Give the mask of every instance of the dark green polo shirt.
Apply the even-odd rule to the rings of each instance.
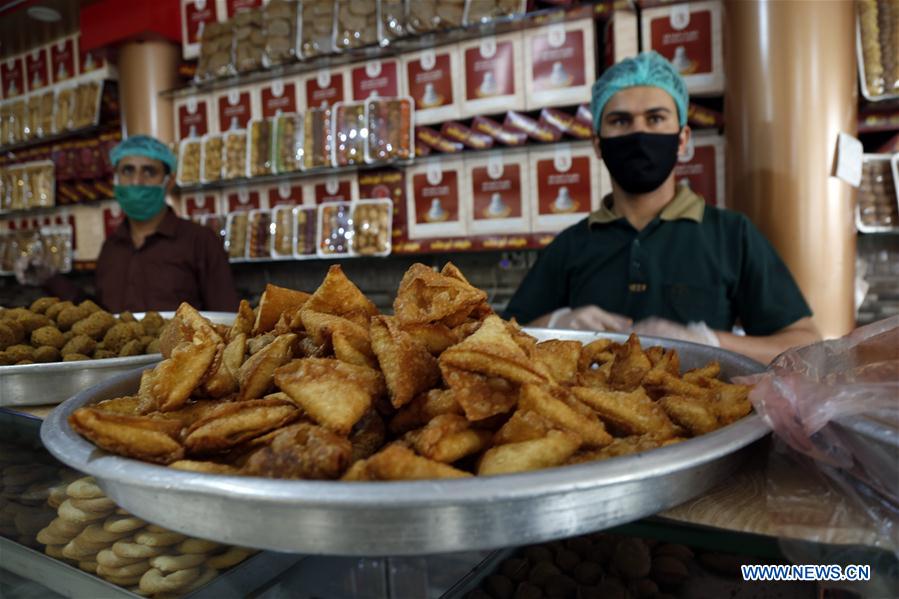
[[[605,310],[627,316],[637,321],[654,315],[682,323],[702,321],[715,330],[729,331],[738,319],[748,335],[768,335],[812,314],[791,274],[768,241],[743,214],[706,205],[701,197],[681,186],[674,199],[641,232],[613,211],[610,196],[603,200],[602,208],[559,234],[543,252],[510,301],[504,316],[526,323],[562,307],[576,308],[594,304]]]

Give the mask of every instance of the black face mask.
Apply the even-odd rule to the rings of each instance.
[[[625,191],[632,194],[648,193],[660,187],[672,172],[678,158],[679,133],[669,134],[658,134],[640,132],[616,137],[601,137],[599,142],[602,158],[613,180]]]

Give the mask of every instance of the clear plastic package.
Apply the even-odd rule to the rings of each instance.
[[[27,116],[27,108],[24,100],[14,100],[8,104],[10,129],[9,136],[9,144],[16,144],[25,141],[24,133]]]
[[[222,135],[223,142],[222,179],[231,179],[245,177],[247,172],[247,132],[244,128],[235,130],[229,130]]]
[[[265,41],[265,49],[264,62],[266,67],[290,62],[297,57],[298,41],[298,3],[294,0],[271,0],[263,10],[263,26]]]
[[[210,22],[204,26],[198,63],[195,79],[201,81],[221,77],[227,77],[236,73],[234,66],[234,38],[233,34],[234,26],[231,22],[222,23]]]
[[[867,99],[875,101],[899,96],[899,23],[899,5],[893,0],[858,0],[856,4],[858,12],[857,50],[859,62],[859,72],[863,94]]]
[[[334,44],[334,33],[335,3],[331,0],[304,0],[301,5],[300,34],[300,43],[302,58],[306,59],[321,55],[331,54],[335,51]]]
[[[367,135],[366,118],[366,103],[362,102],[356,103],[337,102],[333,107],[332,118],[332,164],[336,166],[345,166],[359,164],[365,161],[365,152]]]
[[[72,128],[72,121],[75,110],[75,86],[65,86],[59,88],[56,97],[56,107],[54,117],[54,133],[59,134],[64,132]]]
[[[856,222],[858,230],[865,232],[874,232],[899,228],[899,194],[891,167],[891,158],[888,154],[873,154],[864,156],[862,171],[862,179],[858,194]]]
[[[201,178],[202,140],[196,137],[189,137],[180,141],[178,155],[178,164],[176,181],[179,186],[183,186],[194,185],[200,182]]]
[[[42,242],[44,263],[51,268],[53,272],[64,273],[70,272],[72,268],[73,253],[72,240],[72,227],[68,225],[57,225],[40,227],[40,234]]]
[[[0,102],[0,146],[4,146],[10,143],[10,112],[8,108],[8,104],[4,102]]]
[[[222,179],[223,145],[222,135],[218,134],[207,134],[202,138],[201,153],[201,159],[202,165],[200,177],[202,183],[208,183],[218,181]]]
[[[271,244],[271,257],[276,258],[292,258],[294,249],[294,206],[288,205],[281,205],[272,209],[271,213],[272,227],[273,230]]]
[[[27,141],[38,137],[38,132],[40,117],[40,98],[38,94],[32,94],[26,98],[26,116],[22,130],[23,134],[23,140]]]
[[[308,206],[297,206],[292,209],[294,231],[293,240],[294,244],[293,249],[293,257],[297,259],[314,258],[317,254],[317,233],[318,215],[316,207]]]
[[[248,133],[249,137],[247,146],[247,176],[252,177],[268,175],[273,173],[272,149],[273,141],[272,121],[268,119],[253,119],[248,124]]]
[[[413,100],[407,97],[389,98],[381,98],[375,97],[365,101],[368,126],[368,134],[366,138],[365,153],[366,162],[380,162],[392,160],[404,160],[414,157],[413,124]]]
[[[350,246],[353,234],[352,207],[352,202],[328,202],[318,205],[318,241],[316,251],[320,257],[331,257],[348,256],[351,252]]]
[[[56,96],[54,90],[50,89],[39,94],[40,100],[40,107],[37,136],[42,137],[46,137],[53,134],[54,126],[54,113]]]
[[[241,261],[246,259],[249,216],[248,211],[239,211],[228,214],[227,219],[226,226],[225,249],[231,261]]]
[[[389,199],[367,199],[358,201],[353,204],[352,217],[353,233],[351,239],[351,251],[355,254],[367,256],[385,256],[390,254],[391,250],[392,226],[392,214],[393,202]]]
[[[103,85],[103,81],[89,81],[79,84],[75,90],[75,106],[72,118],[72,128],[77,129],[97,125],[99,122]]]
[[[408,3],[407,28],[410,33],[417,34],[426,33],[449,28],[459,27],[463,24],[466,0],[415,0]]]
[[[304,131],[304,144],[303,163],[307,169],[332,166],[332,135],[331,126],[332,110],[330,106],[316,108],[309,108],[305,114]]]
[[[472,25],[480,23],[485,23],[497,19],[525,14],[527,0],[466,0],[463,20],[466,25]]]
[[[42,161],[28,164],[22,169],[25,175],[24,181],[26,185],[24,203],[29,208],[51,207],[55,205],[55,169],[53,161]]]
[[[376,0],[335,0],[335,44],[337,51],[343,51],[355,48],[378,44],[381,38],[380,27],[380,2]]]
[[[276,173],[286,173],[298,171],[303,168],[303,119],[301,115],[295,113],[279,114],[274,119],[273,130],[273,155],[274,169]]]
[[[248,259],[269,259],[272,255],[272,244],[273,240],[272,227],[272,213],[268,210],[251,210],[248,215],[248,226],[246,255]]]
[[[238,73],[243,73],[257,70],[263,68],[266,44],[266,40],[263,28],[263,13],[258,10],[239,11],[231,20],[234,26],[234,52],[235,66]]]
[[[406,25],[405,0],[380,0],[381,45],[383,45],[397,39],[405,36],[407,32]]]
[[[28,208],[26,191],[28,184],[25,168],[17,168],[12,170],[12,189],[10,205],[10,210],[25,210]]]

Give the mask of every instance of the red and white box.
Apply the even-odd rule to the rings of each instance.
[[[504,111],[525,109],[525,93],[523,79],[524,62],[520,34],[515,33],[493,37],[484,37],[474,41],[460,44],[459,49],[462,69],[463,89],[461,117],[468,117]]]
[[[304,205],[305,195],[303,185],[298,181],[286,181],[278,185],[266,187],[264,192],[267,198],[268,206],[272,209],[279,206],[300,206]]]
[[[559,23],[524,32],[526,106],[528,110],[546,107],[590,102],[592,85],[595,79],[594,26],[592,19],[583,19],[578,21]]]
[[[306,205],[318,205],[330,202],[349,202],[359,199],[358,185],[356,175],[349,174],[345,175],[316,177],[304,181],[304,198]]]
[[[26,72],[27,85],[29,91],[34,91],[39,90],[51,84],[50,73],[49,54],[48,47],[43,46],[25,54]]]
[[[224,214],[220,192],[209,190],[182,195],[182,217],[192,219],[196,216],[219,214]]]
[[[683,77],[691,94],[723,94],[725,81],[722,44],[722,6],[719,0],[710,0],[648,9],[642,12],[642,48],[655,50],[670,61]]]
[[[234,129],[246,129],[249,120],[259,118],[260,112],[258,104],[258,99],[252,88],[246,87],[234,88],[218,92],[214,95],[216,116],[218,120],[217,131],[222,132]]]
[[[224,14],[223,20],[227,20],[232,18],[239,12],[258,9],[260,7],[264,4],[263,0],[219,0]]]
[[[464,162],[461,158],[442,158],[425,162],[408,168],[406,173],[407,187],[407,208],[409,239],[453,237],[464,236],[468,234],[470,199]]]
[[[674,168],[675,180],[680,185],[685,185],[704,198],[707,204],[719,207],[725,207],[725,137],[717,134],[705,135],[693,135],[691,138],[684,155],[678,157],[678,162]]]
[[[22,95],[26,92],[25,81],[25,64],[23,56],[17,56],[5,60],[0,66],[0,79],[2,83],[3,98],[6,99]]]
[[[576,223],[598,208],[602,192],[599,163],[591,146],[584,143],[574,147],[567,144],[561,144],[549,149],[533,151],[529,154],[530,171],[532,176],[532,231],[539,233],[558,232]]]
[[[264,209],[268,207],[266,204],[266,199],[260,188],[256,187],[247,187],[243,186],[225,190],[222,194],[222,206],[227,213]]]
[[[53,83],[59,83],[70,79],[76,76],[78,55],[77,50],[77,38],[73,36],[61,39],[49,45],[50,59],[50,68],[51,78]]]
[[[605,45],[603,49],[604,53],[604,64],[610,66],[626,58],[633,57],[639,53],[639,19],[634,8],[616,8],[611,17],[604,26]]]
[[[217,0],[181,0],[182,57],[187,60],[199,57],[203,30],[207,23],[223,21],[224,12],[219,6]]]
[[[352,101],[362,101],[372,96],[389,97],[396,97],[404,94],[401,86],[400,63],[396,58],[373,60],[365,63],[354,65],[349,69],[351,82]]]
[[[332,106],[338,102],[346,101],[350,96],[350,84],[348,71],[342,68],[337,69],[323,69],[300,77],[302,100],[301,111],[311,107]]]
[[[108,62],[105,49],[98,49],[88,50],[84,48],[80,34],[79,35],[76,44],[79,58],[78,75],[93,74],[94,77],[99,78],[114,77],[116,73]]]
[[[272,118],[280,114],[297,113],[301,103],[298,99],[299,86],[296,80],[287,80],[279,78],[260,84],[258,88],[259,104],[262,118]]]
[[[463,197],[470,198],[471,206],[469,213],[469,235],[530,233],[529,168],[526,153],[505,154],[498,152],[492,152],[486,156],[465,159],[466,175],[469,191]]]
[[[444,46],[406,55],[403,59],[403,70],[407,96],[412,97],[415,103],[415,125],[423,125],[461,118],[462,81],[459,72],[459,58],[456,46]]]
[[[174,133],[176,142],[188,137],[201,137],[209,133],[218,132],[218,126],[215,107],[210,96],[200,95],[187,97],[175,100],[174,105],[175,118]]]

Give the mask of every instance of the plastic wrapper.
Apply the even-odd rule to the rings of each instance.
[[[322,257],[350,256],[350,246],[353,233],[352,218],[352,206],[350,202],[328,202],[318,206],[318,233],[317,254]]]
[[[407,28],[410,33],[426,33],[439,30],[458,27],[463,24],[466,0],[416,0],[408,3]]]
[[[75,88],[71,86],[60,88],[56,96],[56,107],[54,117],[54,133],[58,134],[66,131],[72,128],[72,120],[75,110]]]
[[[488,22],[497,19],[519,15],[525,12],[527,2],[522,0],[466,0],[465,4],[464,19],[465,24],[469,25]]]
[[[345,166],[363,163],[365,159],[365,148],[368,131],[366,127],[366,102],[350,103],[338,102],[333,106],[332,119],[332,164],[336,166]]]
[[[276,173],[286,173],[298,171],[303,168],[303,117],[294,113],[277,115],[273,122],[273,134],[274,142],[273,153],[274,169]]]
[[[225,248],[230,260],[242,260],[246,258],[247,252],[247,243],[249,219],[249,213],[246,211],[232,212],[227,216],[226,229]]]
[[[257,70],[263,67],[266,45],[266,40],[263,28],[263,16],[260,10],[238,12],[232,19],[234,27],[234,58],[236,70],[241,73]]]
[[[265,41],[265,51],[264,58],[266,67],[286,63],[295,59],[297,55],[298,39],[298,3],[293,0],[273,0],[264,8],[263,17],[263,25]]]
[[[10,113],[7,104],[0,102],[0,147],[10,143]]]
[[[247,168],[247,130],[238,129],[229,131],[222,135],[223,141],[222,178],[227,179],[240,178],[246,176]]]
[[[0,168],[0,211],[7,211],[11,209],[12,197],[12,191],[14,184],[14,177],[13,173],[10,169]]]
[[[201,182],[207,183],[221,180],[222,176],[223,148],[223,139],[221,135],[217,134],[208,134],[202,138],[201,157],[202,162],[201,177]]]
[[[23,138],[25,141],[33,139],[39,136],[38,132],[40,117],[40,95],[34,94],[26,98],[26,117],[23,128]]]
[[[34,208],[51,207],[55,205],[55,169],[52,161],[44,161],[36,163],[30,163],[23,168],[24,173],[25,193],[24,202],[27,208]]]
[[[305,207],[299,206],[292,208],[294,233],[293,238],[293,256],[298,259],[313,258],[316,256],[317,236],[317,209],[314,207]]]
[[[79,84],[75,90],[75,106],[72,118],[72,129],[78,129],[91,126],[98,124],[99,120],[103,83],[100,81],[90,81]]]
[[[40,229],[44,262],[53,272],[66,273],[71,271],[73,255],[72,240],[72,227],[68,225],[58,225],[56,226],[45,226]]]
[[[368,134],[366,142],[366,162],[380,162],[392,160],[405,160],[414,156],[413,134],[413,101],[409,98],[375,98],[365,100],[368,125]]]
[[[777,357],[765,373],[736,381],[756,384],[750,395],[754,408],[773,429],[778,442],[769,464],[767,508],[779,525],[778,536],[799,538],[824,543],[835,543],[834,535],[843,530],[869,535],[864,544],[877,546],[899,554],[899,479],[896,475],[896,465],[899,461],[899,335],[899,315],[857,329],[845,337],[789,350]]]
[[[486,117],[478,116],[473,119],[471,127],[473,130],[490,136],[501,143],[508,146],[517,146],[527,143],[527,134],[519,130],[506,127],[495,121]]]
[[[335,45],[338,52],[360,47],[378,44],[380,40],[379,21],[380,4],[378,0],[335,0]]]
[[[52,135],[54,130],[54,119],[55,101],[56,97],[53,89],[39,93],[40,101],[39,117],[37,123],[37,136],[42,137],[46,137]]]
[[[301,7],[300,41],[302,58],[309,58],[321,55],[334,53],[334,40],[333,31],[335,12],[335,5],[333,0],[303,0]]]
[[[865,94],[870,99],[879,99],[883,96],[899,96],[899,4],[893,0],[858,0],[857,4],[858,14],[860,63]]]
[[[331,166],[332,152],[332,132],[331,128],[332,108],[328,107],[309,108],[305,113],[304,132],[304,141],[303,164],[307,169]]]
[[[26,172],[24,168],[17,168],[12,171],[12,175],[11,184],[12,182],[9,210],[24,210],[28,208],[27,201],[27,196],[26,192],[28,184]]]
[[[25,141],[25,126],[27,118],[27,107],[24,100],[14,100],[8,104],[9,116],[9,125],[8,144],[16,144]]]
[[[415,129],[416,138],[418,142],[417,147],[424,148],[429,148],[444,153],[457,153],[464,150],[464,144],[460,142],[451,140],[445,137],[439,132],[432,128],[420,126]]]
[[[857,226],[859,230],[864,231],[876,230],[880,228],[888,228],[899,227],[899,196],[897,196],[896,183],[892,174],[889,155],[870,155],[865,157],[862,170],[862,180],[858,195],[857,208]]]
[[[272,243],[273,239],[272,230],[272,213],[268,210],[251,210],[248,216],[247,249],[247,259],[269,259],[272,255]]]
[[[268,175],[273,173],[272,152],[272,122],[269,118],[259,120],[251,120],[248,125],[247,164],[247,176],[252,177]]]
[[[272,227],[271,254],[272,258],[289,258],[293,257],[294,236],[294,219],[293,212],[294,206],[286,205],[281,205],[272,209],[271,214]]]
[[[460,123],[453,121],[449,121],[442,126],[441,133],[444,137],[453,141],[459,142],[472,149],[483,150],[491,148],[494,143],[494,137],[471,129]]]
[[[405,36],[407,32],[406,25],[405,4],[404,0],[380,0],[380,7],[381,37],[382,44]]]
[[[199,81],[228,76],[235,74],[234,61],[234,28],[231,22],[224,23],[208,22],[204,27],[195,79]]]
[[[533,140],[548,143],[556,142],[560,140],[563,132],[546,122],[540,122],[529,117],[521,113],[513,111],[509,111],[504,122],[504,127],[524,132]]]
[[[191,137],[183,139],[179,144],[177,176],[176,180],[179,186],[183,186],[194,185],[200,182],[202,151],[202,143],[201,138]]]
[[[351,238],[351,249],[354,254],[369,256],[384,256],[390,254],[391,250],[392,224],[392,210],[393,202],[389,199],[374,199],[370,200],[359,200],[353,204],[352,213],[353,234]]]
[[[592,125],[586,124],[575,116],[571,115],[564,111],[552,108],[545,108],[541,110],[538,124],[559,130],[565,134],[575,138],[587,140],[593,137]]]

